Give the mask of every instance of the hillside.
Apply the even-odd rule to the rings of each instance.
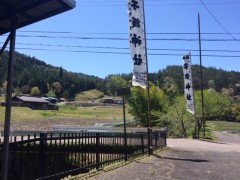
[[[240,95],[240,72],[232,71],[227,71],[222,69],[218,69],[214,67],[204,67],[202,68],[203,78],[203,89],[213,88],[217,91],[220,92],[223,88],[227,89],[231,89],[234,91],[235,95]],[[180,94],[183,94],[183,73],[182,66],[178,66],[172,65],[173,66],[168,66],[165,68],[155,73],[149,73],[149,80],[163,89],[169,88],[173,85],[175,85],[175,87]],[[200,66],[198,65],[193,65],[192,68],[192,72],[194,89],[200,91],[201,87]],[[121,75],[116,75],[121,77],[127,81],[131,81],[131,74],[119,74]]]
[[[221,69],[217,69],[213,67],[204,67],[202,68],[203,82],[203,89],[213,88],[214,89],[219,92],[224,88],[226,89],[230,89],[230,88],[234,91],[235,95],[240,95],[240,72],[232,71],[226,71]],[[183,93],[183,74],[182,67],[180,66],[169,66],[162,70],[152,75],[157,77],[158,78],[152,80],[156,81],[157,85],[158,83],[161,88],[165,83],[166,85],[165,79],[166,81],[167,77],[173,80],[173,82],[177,85],[177,89],[182,93]],[[200,90],[201,89],[201,85],[200,66],[198,65],[193,65],[192,68],[192,72],[194,89],[196,90]]]
[[[75,73],[66,71],[61,67],[55,67],[37,59],[33,57],[27,56],[23,54],[16,52],[15,56],[14,69],[14,78],[13,85],[15,89],[21,89],[25,88],[25,91],[31,91],[31,87],[38,87],[42,95],[47,93],[51,90],[56,91],[53,86],[53,82],[59,82],[62,88],[56,94],[63,95],[68,98],[74,98],[75,94],[81,91],[92,89],[100,89],[102,86],[102,79],[94,76],[91,76],[80,73]],[[7,78],[7,70],[8,52],[5,52],[2,56],[0,62],[0,81],[1,85]]]
[[[93,89],[99,90],[109,95],[114,95],[117,89],[124,85],[125,86],[129,86],[132,77],[132,73],[126,74],[109,75],[104,79],[94,76],[87,75],[80,73],[75,73],[67,71],[61,67],[55,67],[37,59],[34,57],[27,56],[16,52],[14,66],[14,80],[13,85],[15,89],[26,93],[30,93],[33,87],[39,87],[40,95],[44,95],[52,91],[58,96],[73,99],[77,93]],[[203,88],[207,89],[210,87],[216,89],[219,93],[223,88],[227,89],[231,89],[235,95],[240,95],[240,72],[232,71],[226,71],[221,69],[217,69],[213,67],[203,67]],[[167,66],[166,68],[158,71],[158,72],[149,74],[149,80],[157,85],[164,90],[173,90],[178,92],[179,94],[183,94],[183,74],[181,66]],[[3,85],[7,78],[7,68],[8,52],[5,52],[2,56],[0,62],[0,85]],[[192,68],[194,89],[198,91],[201,87],[200,70],[199,65],[193,65]],[[110,77],[121,77],[122,80]]]

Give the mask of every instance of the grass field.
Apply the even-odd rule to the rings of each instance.
[[[11,116],[13,121],[16,120],[22,120],[43,119],[47,119],[51,118],[52,119],[61,117],[62,118],[75,118],[93,119],[91,118],[98,119],[110,119],[114,121],[116,121],[123,118],[123,113],[122,106],[117,106],[97,107],[85,107],[65,106],[59,106],[59,110],[31,110],[30,108],[22,107],[12,107],[12,111]],[[0,121],[4,121],[5,111],[5,107],[0,107]],[[133,118],[130,114],[128,114],[126,110],[126,118],[130,120],[130,119],[134,119]]]
[[[206,139],[210,139],[214,140],[215,138],[213,132],[214,131],[224,131],[226,132],[236,130],[240,130],[240,123],[236,122],[219,121],[207,121],[206,124],[205,133],[205,137]],[[203,129],[201,129],[200,136],[201,137],[203,138]]]
[[[94,99],[97,99],[99,101],[104,95],[101,91],[95,90],[88,90],[90,91],[85,91],[76,95],[75,100],[78,101],[84,102],[88,102]]]
[[[214,130],[228,131],[229,130],[240,130],[240,123],[236,122],[219,121],[209,121],[208,123],[210,127]]]

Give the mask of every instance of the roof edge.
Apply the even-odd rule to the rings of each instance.
[[[76,6],[76,1],[74,0],[61,0],[69,6],[73,8],[77,7]]]

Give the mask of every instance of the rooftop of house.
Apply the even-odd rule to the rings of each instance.
[[[12,98],[14,99],[12,100],[19,100],[27,102],[33,102],[44,103],[48,103],[50,102],[46,100],[42,97],[38,97],[28,96],[16,96]]]

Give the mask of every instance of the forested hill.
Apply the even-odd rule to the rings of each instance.
[[[14,88],[22,93],[30,94],[34,87],[39,89],[39,95],[50,95],[49,92],[51,92],[59,97],[74,98],[76,93],[92,89],[97,89],[104,92],[106,94],[115,95],[117,89],[131,85],[132,73],[126,74],[109,75],[104,79],[94,76],[87,75],[80,73],[69,72],[60,67],[55,67],[33,57],[28,56],[16,52],[14,66],[14,80],[13,84]],[[210,67],[209,68],[203,67],[203,89],[213,88],[219,92],[225,89],[231,90],[236,95],[240,95],[240,72],[232,71],[227,71]],[[158,72],[149,74],[149,80],[161,88],[166,91],[183,94],[183,72],[181,66],[167,66],[166,68],[158,71]],[[3,85],[7,78],[7,72],[8,52],[5,52],[0,59],[0,88],[3,88]],[[200,67],[194,64],[192,67],[194,89],[198,91],[201,87]]]
[[[224,89],[227,89],[233,91],[235,95],[240,95],[240,72],[232,71],[226,71],[221,69],[217,69],[213,67],[204,67],[202,68],[203,84],[203,89],[207,89],[212,88],[219,92],[220,92]],[[149,73],[149,80],[160,87],[161,88],[166,91],[172,91],[176,92],[176,90],[179,94],[183,94],[183,84],[184,86],[183,79],[183,70],[181,66],[167,66],[166,68],[158,71],[159,72],[153,73]],[[200,66],[198,65],[193,65],[192,68],[192,73],[194,89],[196,90],[200,90],[201,88],[201,83]],[[123,74],[119,76],[128,81],[131,80],[131,74]]]
[[[56,91],[60,89],[53,87],[54,82],[59,82],[61,86],[61,90],[57,93],[65,96],[66,97],[73,98],[76,93],[87,90],[92,89],[102,89],[102,79],[98,77],[86,75],[79,73],[68,72],[61,67],[55,67],[37,59],[33,57],[27,56],[23,54],[17,52],[15,53],[14,72],[14,81],[13,83],[14,89],[20,89],[23,91],[31,91],[31,88],[38,87],[42,95],[47,94],[51,90]],[[1,85],[6,81],[7,77],[8,56],[8,52],[4,52],[0,60],[0,81]]]
[[[236,93],[234,94],[240,95],[240,72],[232,71],[226,71],[221,69],[217,69],[213,67],[203,67],[202,69],[203,89],[207,89],[212,88],[219,92],[224,88],[227,89],[231,89]],[[151,79],[157,83],[160,87],[167,86],[172,83],[177,85],[177,89],[183,92],[183,71],[181,66],[169,66],[164,69],[159,71],[159,72],[151,74],[152,76],[149,78]],[[194,89],[197,90],[201,89],[201,79],[200,66],[198,65],[193,65],[192,68],[192,73]]]

